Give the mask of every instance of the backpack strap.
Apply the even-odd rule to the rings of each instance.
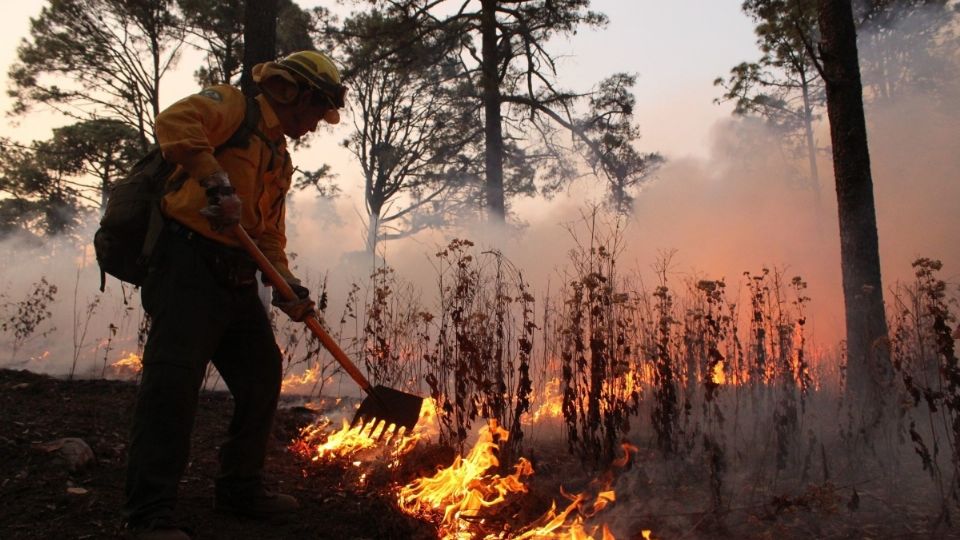
[[[254,97],[246,96],[246,110],[244,120],[231,137],[221,145],[217,146],[214,152],[215,155],[228,148],[246,148],[249,144],[250,137],[255,136],[263,141],[268,147],[271,153],[270,161],[267,167],[268,170],[273,169],[275,157],[278,155],[277,143],[264,134],[259,125],[262,115],[259,103]]]
[[[266,139],[266,137],[259,128],[259,123],[262,117],[261,109],[257,100],[254,97],[246,96],[246,109],[244,118],[237,130],[223,143],[215,148],[214,153],[215,155],[229,148],[246,148],[249,144],[250,135],[256,135],[262,139]]]
[[[142,264],[147,264],[160,237],[165,224],[165,220],[160,209],[160,202],[158,199],[152,206],[144,241],[139,260]]]
[[[246,109],[243,121],[234,133],[223,143],[215,148],[214,156],[229,148],[246,148],[249,144],[250,136],[255,135],[262,139],[270,146],[272,154],[276,151],[275,146],[258,127],[262,116],[259,104],[254,97],[247,96],[246,101]],[[142,264],[146,264],[149,260],[165,225],[165,220],[160,209],[162,196],[171,191],[168,185],[162,192],[161,198],[152,206],[147,229],[139,260]],[[101,291],[103,290],[105,275],[101,270]]]

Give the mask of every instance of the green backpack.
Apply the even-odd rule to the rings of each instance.
[[[146,155],[136,162],[127,174],[112,187],[103,215],[93,241],[101,276],[100,291],[105,289],[106,274],[136,286],[141,286],[146,278],[151,256],[165,224],[159,205],[163,196],[179,187],[178,182],[168,182],[177,165],[165,160],[158,146],[153,146]],[[248,146],[250,136],[254,134],[266,141],[266,137],[258,128],[261,115],[259,105],[255,99],[248,97],[245,117],[238,128],[226,142],[216,147],[215,155],[228,148],[244,148]]]

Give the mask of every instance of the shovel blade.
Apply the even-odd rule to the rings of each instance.
[[[413,429],[419,418],[422,404],[424,398],[381,385],[377,385],[370,390],[357,411],[352,423],[353,427],[359,424],[366,425],[371,423],[378,424],[382,421],[385,422],[382,432],[386,432],[393,424],[395,431],[403,427],[409,432]]]

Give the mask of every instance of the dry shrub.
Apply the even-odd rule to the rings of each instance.
[[[431,337],[429,350],[423,355],[425,379],[438,406],[442,440],[461,449],[473,424],[478,418],[495,419],[510,432],[509,446],[503,450],[508,453],[515,451],[522,440],[521,417],[528,409],[531,390],[530,357],[535,326],[532,321],[534,300],[519,272],[501,253],[492,251],[477,253],[469,240],[454,239],[447,247],[436,254],[439,303],[436,314],[430,318],[431,330],[423,335]]]
[[[910,285],[900,284],[894,291],[894,311],[891,324],[891,342],[892,362],[901,382],[902,394],[901,405],[902,423],[901,428],[909,438],[923,466],[939,489],[943,503],[943,517],[948,518],[947,499],[960,497],[960,394],[960,364],[955,347],[957,297],[950,294],[946,282],[938,277],[943,265],[938,259],[921,258],[914,261],[915,281]],[[948,448],[949,465],[945,464],[940,454],[940,448]]]
[[[34,283],[25,296],[20,300],[14,301],[8,300],[5,294],[0,297],[0,306],[4,310],[0,321],[0,330],[11,335],[10,354],[9,363],[14,364],[18,352],[28,340],[36,336],[45,337],[56,329],[50,328],[41,331],[44,324],[52,315],[50,309],[58,291],[57,286],[48,282],[45,276],[38,281]]]
[[[425,312],[419,301],[419,292],[411,284],[403,282],[390,266],[384,266],[374,271],[370,278],[370,285],[364,307],[365,318],[362,322],[360,356],[372,382],[392,387],[415,389],[422,378],[420,363],[415,360],[423,355],[425,343],[429,340],[422,339],[424,322],[430,320],[432,316]]]
[[[636,296],[626,293],[616,265],[617,256],[622,248],[623,232],[618,222],[607,224],[601,223],[595,209],[592,214],[584,216],[585,233],[570,229],[577,247],[571,253],[571,269],[561,292],[563,309],[558,313],[561,323],[550,326],[558,331],[557,342],[561,344],[560,359],[563,411],[569,448],[585,462],[597,467],[611,462],[622,438],[630,430],[630,417],[638,411],[641,372],[636,357],[640,349],[633,343],[640,317],[640,307],[635,301]],[[661,388],[671,384],[668,380]]]

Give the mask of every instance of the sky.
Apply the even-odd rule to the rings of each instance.
[[[591,9],[608,15],[609,22],[604,28],[583,30],[572,36],[557,37],[549,46],[558,60],[558,76],[562,87],[584,92],[604,78],[618,72],[637,74],[635,116],[641,132],[640,149],[645,152],[659,152],[669,159],[697,158],[704,159],[709,156],[711,131],[717,122],[729,117],[732,107],[729,103],[715,104],[719,91],[712,83],[717,76],[725,75],[733,65],[758,55],[750,21],[740,10],[740,0],[593,0]],[[363,210],[359,170],[348,153],[338,145],[351,121],[346,117],[341,125],[320,134],[319,141],[294,155],[297,165],[305,169],[315,169],[326,163],[331,164],[345,192],[347,220]],[[27,0],[7,5],[0,26],[0,84],[4,90],[8,87],[7,72],[21,38],[28,36],[30,18],[38,15],[45,1]],[[51,128],[61,124],[64,120],[38,110],[23,118],[11,118],[5,114],[0,119],[0,127],[5,135],[23,142],[49,137]],[[169,104],[196,88],[188,68],[166,78],[160,91],[162,104]],[[517,201],[517,211],[527,216],[543,215],[545,207],[539,200]],[[326,6],[341,13],[344,9],[327,0],[299,0],[301,7]],[[0,111],[9,112],[12,103],[4,91],[0,96]],[[181,60],[180,66],[191,66],[189,61]]]
[[[730,114],[730,104],[717,105],[712,101],[720,94],[712,83],[717,76],[725,76],[735,64],[758,57],[751,21],[740,10],[741,0],[604,0],[592,2],[590,7],[609,16],[609,23],[605,29],[581,32],[557,47],[570,56],[561,66],[561,79],[572,87],[587,81],[597,81],[616,72],[636,73],[638,77],[635,93],[637,104],[635,115],[642,133],[642,146],[646,149],[659,151],[670,159],[690,155],[705,157],[709,154],[709,131],[714,122]]]
[[[781,270],[787,279],[798,274],[810,283],[812,329],[826,345],[843,339],[843,325],[836,209],[829,151],[820,154],[821,204],[816,207],[810,191],[799,186],[787,168],[774,137],[761,126],[730,118],[731,105],[713,103],[720,93],[712,81],[738,63],[758,57],[751,21],[740,10],[741,0],[594,0],[590,6],[611,19],[605,29],[585,31],[549,44],[558,56],[561,86],[582,91],[608,75],[623,71],[637,74],[635,116],[641,133],[640,150],[661,152],[668,160],[638,197],[625,237],[624,266],[638,269],[650,285],[653,267],[669,252],[675,289],[691,277],[724,278],[734,289],[745,271],[756,273],[767,267]],[[954,239],[960,223],[955,201],[960,200],[960,138],[956,137],[960,107],[938,107],[921,96],[907,96],[898,103],[867,111],[883,272],[887,287],[911,277],[910,262],[920,255],[944,260],[946,278],[954,284],[960,281],[960,245]],[[306,192],[295,195],[288,210],[288,250],[297,254],[295,269],[310,282],[328,276],[332,306],[348,284],[369,274],[369,258],[363,258],[363,205],[356,166],[337,142],[345,136],[349,119],[294,154],[295,163],[308,170],[330,162],[346,193],[334,201],[323,201]],[[423,235],[387,246],[387,262],[425,291],[435,286],[432,254],[453,235],[470,238],[482,247],[502,250],[537,288],[555,283],[568,259],[578,218],[596,195],[576,186],[552,200],[530,199],[515,202],[514,208],[524,224],[506,236],[488,235],[482,228]],[[21,38],[27,34],[29,17],[37,15],[44,2],[28,0],[5,5],[0,27],[0,78],[6,89],[6,72]],[[2,134],[24,141],[47,137],[56,119],[37,112],[13,126],[7,117],[0,118]],[[88,256],[82,280],[71,265],[59,265],[61,283],[100,284]],[[161,93],[170,102],[195,89],[188,73],[181,73]],[[58,271],[56,263],[49,261],[25,274],[32,277]],[[829,144],[828,125],[821,121],[816,133],[819,145]],[[92,288],[76,297],[93,301],[97,293]],[[9,111],[9,100],[0,94],[0,110]],[[12,277],[0,269],[0,285]]]
[[[562,58],[560,66],[561,81],[570,87],[583,90],[609,74],[624,71],[639,74],[638,83],[635,89],[638,107],[636,116],[641,126],[644,147],[672,156],[693,155],[706,156],[710,125],[716,120],[729,114],[729,106],[713,104],[712,100],[719,94],[711,83],[717,76],[726,74],[732,65],[757,56],[750,22],[739,9],[741,0],[594,0],[590,8],[608,15],[610,22],[604,29],[583,31],[568,39],[559,40],[552,46]],[[7,68],[15,58],[16,47],[29,32],[29,18],[38,15],[45,2],[36,0],[6,3],[0,26],[0,76],[3,88],[7,88]],[[48,123],[21,122],[12,135],[25,140],[43,136]],[[0,98],[0,110],[9,111],[10,103],[5,93]],[[300,1],[301,6],[332,5],[332,2]],[[170,99],[178,99],[176,89],[170,88],[163,95]],[[11,134],[8,119],[3,118],[4,132]]]

